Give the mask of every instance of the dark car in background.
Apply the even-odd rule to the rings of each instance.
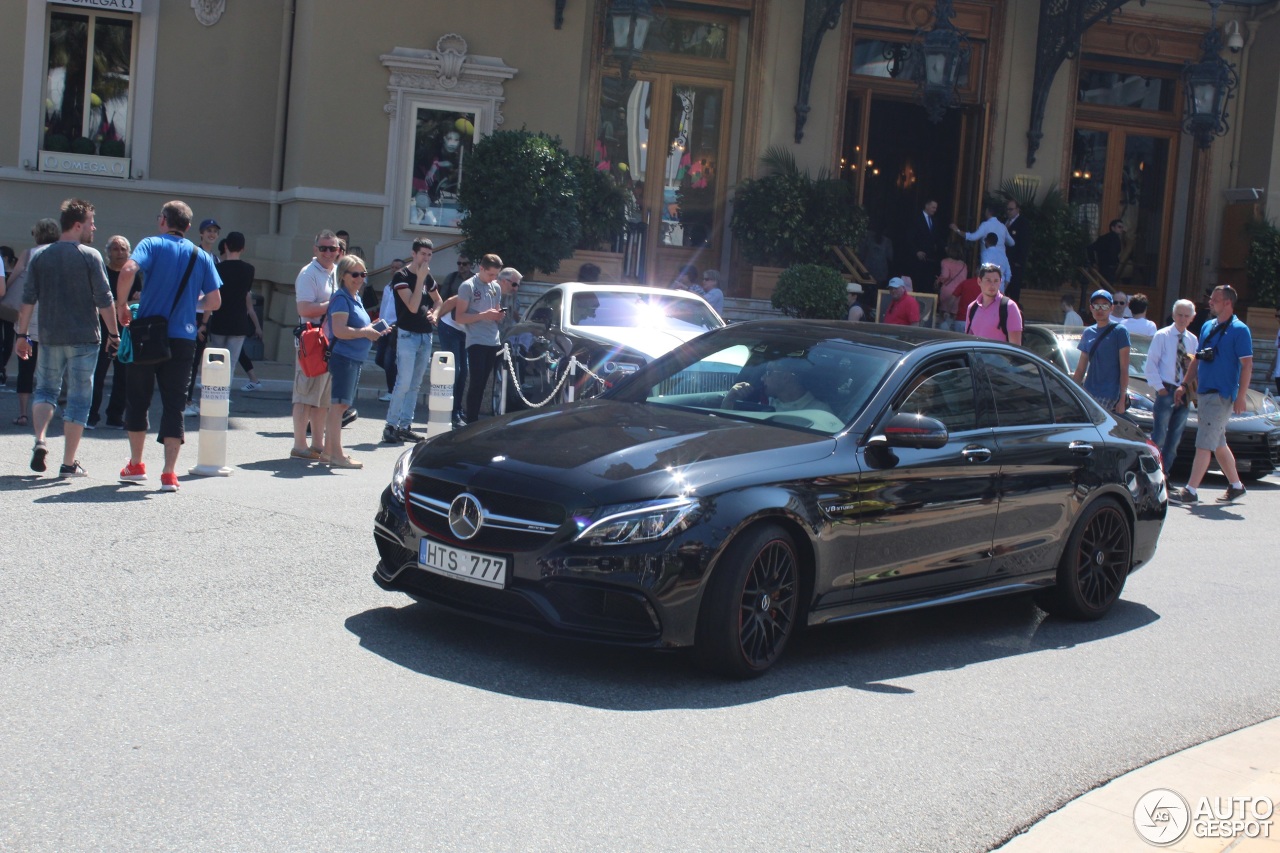
[[[644,364],[702,333],[726,325],[707,302],[693,293],[641,286],[567,282],[550,288],[533,303],[520,322],[504,331],[503,342],[510,346],[511,362],[501,360],[494,384],[493,411],[499,414],[550,399],[555,402],[594,396],[635,372]],[[581,366],[567,378],[571,357]]]
[[[1235,457],[1241,479],[1253,481],[1274,472],[1280,464],[1280,407],[1270,395],[1249,389],[1246,412],[1230,417],[1227,430],[1227,443]],[[1054,364],[1070,376],[1078,363],[1081,329],[1050,325],[1031,325],[1024,329],[1023,346]],[[1150,435],[1154,425],[1153,416],[1154,402],[1157,390],[1148,384],[1145,378],[1146,358],[1151,342],[1151,338],[1131,334],[1129,397],[1128,415]],[[1194,404],[1177,450],[1172,470],[1181,475],[1189,472],[1194,457],[1197,426]],[[1210,470],[1219,470],[1216,460],[1211,457]]]
[[[1105,413],[1054,368],[1022,348],[933,330],[793,320],[748,322],[710,332],[653,361],[596,399],[501,416],[422,442],[399,458],[374,523],[378,585],[481,618],[559,636],[654,648],[690,647],[697,662],[713,671],[739,677],[759,675],[777,660],[799,627],[1002,594],[1029,593],[1052,612],[1083,620],[1103,617],[1118,599],[1129,574],[1152,558],[1167,510],[1166,486],[1154,449],[1134,425]]]

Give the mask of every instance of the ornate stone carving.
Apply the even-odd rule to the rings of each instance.
[[[198,21],[206,27],[215,25],[224,13],[226,5],[226,0],[191,0],[190,4]]]

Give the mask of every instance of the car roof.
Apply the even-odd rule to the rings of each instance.
[[[730,328],[738,330],[755,330],[794,335],[833,336],[855,343],[859,343],[905,353],[927,345],[960,342],[1008,345],[1001,342],[987,340],[964,334],[928,328],[877,323],[781,318],[748,321],[734,324]]]
[[[567,295],[586,292],[598,292],[627,293],[649,295],[705,301],[695,294],[683,291],[639,285],[611,284],[572,282],[566,282],[555,286]]]

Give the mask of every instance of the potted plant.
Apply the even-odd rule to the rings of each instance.
[[[599,168],[586,157],[576,156],[571,158],[578,183],[577,197],[577,218],[579,229],[579,237],[569,262],[563,263],[560,269],[546,277],[551,283],[577,280],[579,268],[587,262],[599,266],[601,281],[621,281],[623,270],[623,256],[619,248],[626,223],[625,217],[626,197],[624,190],[607,171]]]
[[[802,262],[828,261],[834,269],[838,263],[832,251],[833,246],[854,247],[859,243],[866,226],[866,214],[854,201],[848,185],[822,169],[815,178],[797,168],[793,154],[785,149],[772,146],[761,160],[768,172],[760,178],[748,179],[739,184],[734,193],[734,209],[730,224],[739,251],[744,260],[758,267],[788,267]],[[764,295],[753,286],[753,296]]]
[[[523,130],[494,132],[477,143],[467,162],[466,177],[459,190],[459,207],[464,214],[459,224],[465,234],[464,251],[473,259],[494,252],[527,275],[536,269],[549,274],[557,270],[562,259],[569,257],[580,239],[578,179],[572,157],[562,148],[559,138]]]
[[[848,311],[845,279],[838,271],[828,266],[810,263],[791,265],[780,274],[771,297],[772,306],[787,316],[806,319],[845,319]]]
[[[1246,228],[1250,241],[1246,264],[1247,278],[1253,306],[1249,309],[1247,321],[1253,333],[1268,336],[1276,331],[1275,309],[1280,303],[1280,231],[1272,221],[1260,219],[1250,223]]]

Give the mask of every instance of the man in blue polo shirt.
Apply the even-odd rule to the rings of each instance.
[[[1251,375],[1253,359],[1251,331],[1234,313],[1238,293],[1230,285],[1219,285],[1210,294],[1209,307],[1213,317],[1203,325],[1199,341],[1200,348],[1186,373],[1185,381],[1175,392],[1175,406],[1186,397],[1188,383],[1198,382],[1198,426],[1196,438],[1196,453],[1187,485],[1174,497],[1185,505],[1198,502],[1197,489],[1207,471],[1212,453],[1230,484],[1218,502],[1231,502],[1244,495],[1246,491],[1239,476],[1235,459],[1226,441],[1226,429],[1231,413],[1242,414],[1247,408],[1248,379]]]
[[[191,224],[192,210],[186,203],[176,200],[166,203],[158,217],[160,234],[142,239],[119,274],[118,291],[127,294],[139,270],[146,276],[139,300],[138,317],[167,316],[170,358],[157,364],[131,364],[126,389],[125,427],[130,447],[130,457],[119,478],[126,482],[140,482],[148,479],[142,457],[148,424],[148,412],[157,385],[163,407],[157,439],[165,446],[160,491],[176,492],[179,487],[176,471],[178,455],[185,436],[183,410],[197,343],[197,313],[213,312],[221,306],[221,282],[211,256],[184,238]],[[130,323],[130,309],[122,302],[118,307],[120,323]],[[183,279],[189,266],[190,277]]]
[[[1078,345],[1081,354],[1073,377],[1078,384],[1109,412],[1123,414],[1127,406],[1127,396],[1131,342],[1127,329],[1110,317],[1114,298],[1106,289],[1098,289],[1090,296],[1090,308],[1095,324],[1084,330]]]

